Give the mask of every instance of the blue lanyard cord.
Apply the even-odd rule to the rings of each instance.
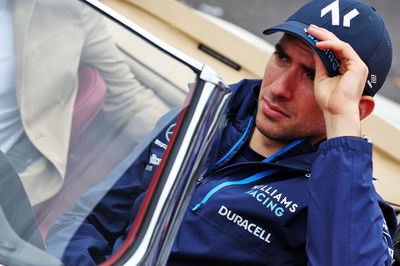
[[[207,193],[207,194],[200,203],[197,204],[192,210],[192,211],[196,211],[198,209],[204,204],[207,202],[210,197],[221,189],[227,186],[234,185],[242,185],[251,183],[259,180],[267,176],[275,173],[279,171],[278,169],[272,169],[255,174],[245,179],[236,181],[228,181],[221,184],[217,186]]]
[[[218,164],[228,157],[237,147],[240,144],[250,131],[251,125],[252,127],[253,117],[251,117],[245,130],[245,131],[238,141],[235,144],[221,159],[217,161],[214,165],[216,165]]]
[[[252,183],[272,174],[276,173],[280,170],[278,169],[265,170],[267,171],[260,172],[242,180],[234,181],[228,181],[220,184],[207,193],[200,203],[196,204],[192,209],[192,211],[196,211],[203,205],[207,202],[210,197],[223,188],[227,186],[234,185],[242,185]],[[275,157],[279,156],[304,141],[306,139],[300,139],[293,142],[281,150],[275,153],[267,158],[262,161],[264,162],[271,162]],[[223,158],[216,163],[216,164],[221,161],[228,156],[228,154],[232,152],[233,148]],[[249,127],[248,127],[242,137],[245,136]],[[248,124],[251,125],[251,120]],[[237,146],[238,142],[234,147]]]
[[[271,162],[272,160],[286,152],[299,144],[305,140],[304,137],[303,139],[299,139],[291,143],[287,146],[279,151],[268,157],[263,160],[263,162]]]
[[[251,117],[245,130],[245,131],[238,141],[235,144],[223,157],[214,164],[215,165],[219,164],[221,162],[227,158],[237,147],[243,140],[248,134],[252,125],[253,119],[253,117]],[[284,153],[292,148],[296,146],[305,140],[304,137],[303,139],[299,139],[291,143],[287,146],[281,150],[263,160],[263,162],[270,162],[278,156],[282,155]]]

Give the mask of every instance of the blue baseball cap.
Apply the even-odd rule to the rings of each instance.
[[[389,72],[392,62],[392,47],[390,38],[382,17],[378,14],[374,8],[362,2],[355,0],[313,0],[302,7],[291,16],[283,23],[265,30],[264,34],[268,35],[277,32],[284,32],[295,36],[304,41],[318,54],[328,73],[331,77],[337,75],[340,63],[335,57],[334,53],[329,50],[321,50],[317,48],[315,44],[319,41],[305,31],[311,23],[326,29],[334,33],[339,39],[350,44],[367,66],[369,70],[369,75],[364,90],[364,94],[372,96],[381,88]]]

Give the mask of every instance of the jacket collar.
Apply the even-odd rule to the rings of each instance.
[[[317,147],[311,143],[306,139],[305,141],[293,148],[284,153],[280,156],[277,156],[273,162],[274,164],[285,167],[302,170],[311,171],[312,165],[316,158],[317,154]]]

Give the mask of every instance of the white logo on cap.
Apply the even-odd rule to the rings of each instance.
[[[375,75],[371,75],[371,82],[374,84],[378,83],[377,82],[377,76]]]
[[[330,12],[331,12],[332,20],[332,25],[335,26],[340,26],[340,17],[339,4],[339,0],[336,0],[321,10],[321,18],[323,17]],[[359,15],[359,13],[357,9],[353,9],[345,15],[344,14],[343,21],[343,26],[346,27],[350,27],[352,19]]]
[[[370,80],[367,80],[368,87],[369,86],[372,90],[373,85],[372,87],[372,84]]]
[[[336,0],[321,10],[321,18],[330,12],[332,13],[332,25],[335,26],[339,26],[340,24],[339,6],[339,0]]]
[[[373,88],[373,84],[376,84],[377,82],[377,76],[372,74],[370,77],[371,78],[367,80],[367,82],[368,86],[372,89]]]
[[[359,13],[357,9],[354,9],[348,13],[344,16],[343,22],[343,26],[346,27],[350,28],[351,22],[352,19],[359,15]]]

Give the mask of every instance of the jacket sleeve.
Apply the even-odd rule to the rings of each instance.
[[[377,194],[372,183],[372,145],[365,140],[348,137],[339,137],[325,141],[320,145],[317,159],[314,164],[309,182],[309,201],[306,250],[310,265],[391,265],[393,253],[393,244],[390,236],[396,225],[396,219],[393,211]]]
[[[154,157],[161,158],[167,143],[165,133],[174,123],[179,110],[175,109],[164,116],[158,123],[156,127],[121,164],[107,179],[80,197],[77,201],[72,212],[62,214],[49,230],[46,240],[46,251],[63,261],[67,265],[94,265],[104,261],[112,254],[115,242],[119,238],[124,235],[126,229],[131,222],[132,216],[132,209],[136,209],[140,204],[141,196],[147,188],[157,167],[158,163],[150,160]],[[119,173],[121,167],[127,171]]]

